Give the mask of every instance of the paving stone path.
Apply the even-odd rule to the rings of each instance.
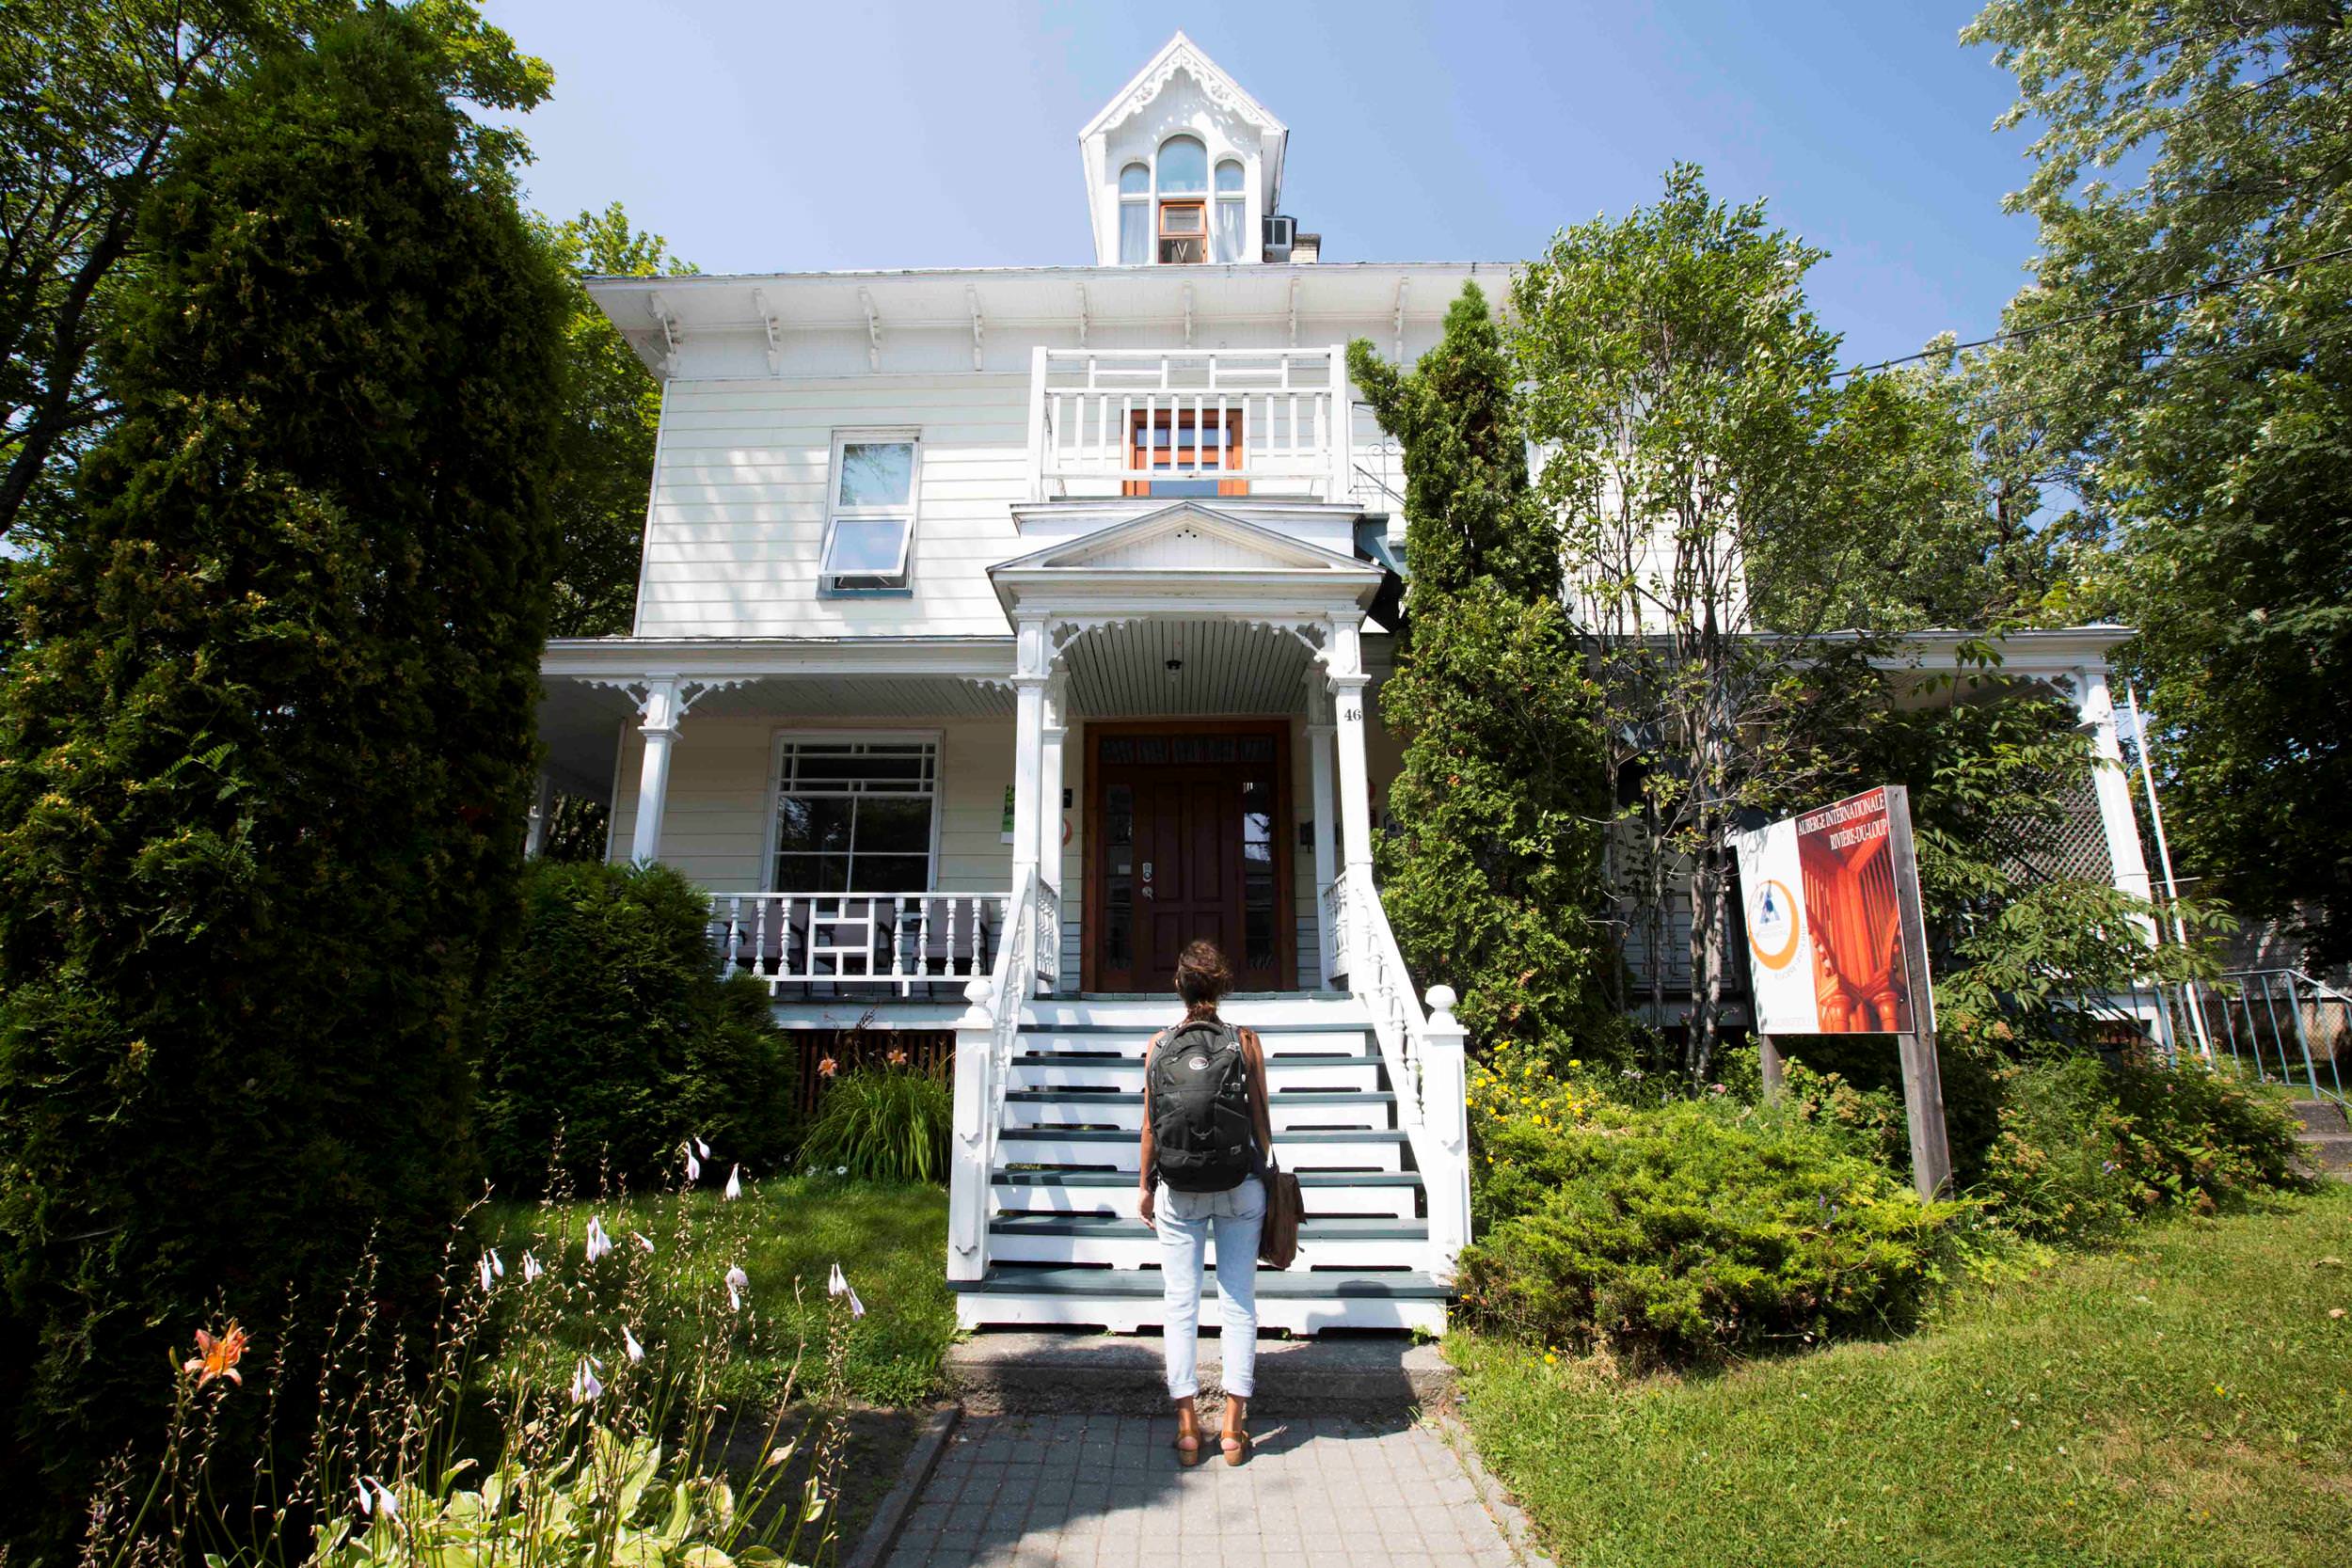
[[[1210,1441],[1208,1459],[1190,1470],[1176,1463],[1173,1417],[1008,1416],[966,1418],[949,1445],[898,1540],[888,1568],[1512,1568],[1514,1554],[1455,1454],[1433,1429],[1409,1422],[1322,1418],[1265,1422],[1248,1464],[1228,1467]]]

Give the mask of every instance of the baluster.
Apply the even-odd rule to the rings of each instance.
[[[753,899],[753,965],[755,973],[771,974],[766,966],[765,927],[770,899],[765,895],[755,895]]]
[[[902,896],[894,896],[891,900],[891,918],[889,937],[891,955],[890,975],[893,980],[901,982],[898,988],[902,996],[911,993],[903,981],[904,971],[899,934],[903,928],[906,899]]]
[[[982,958],[985,943],[984,922],[984,899],[978,895],[972,895],[969,900],[968,915],[971,927],[970,961],[973,974],[984,973],[988,967]]]
[[[723,967],[723,978],[731,978],[737,973],[739,949],[739,931],[740,899],[739,895],[729,899],[729,912],[725,918],[726,927],[725,952]]]
[[[929,976],[929,963],[931,897],[928,894],[917,896],[917,934],[915,953],[917,974]]]
[[[1196,391],[1192,401],[1193,421],[1193,472],[1196,477],[1205,470],[1205,442],[1206,433],[1203,422],[1203,400],[1201,395]]]

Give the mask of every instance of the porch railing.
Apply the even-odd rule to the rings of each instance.
[[[988,1266],[987,1242],[997,1140],[1023,1008],[1058,967],[1059,909],[1057,893],[1032,868],[1025,868],[1009,900],[1004,936],[990,972],[966,984],[967,1011],[958,1025],[953,1085],[948,1267],[950,1280],[978,1280]]]
[[[1063,350],[1040,347],[1033,353],[1030,405],[1032,495],[1038,500],[1114,498],[1147,483],[1162,494],[1234,494],[1328,500],[1345,499],[1356,486],[1343,345],[1273,350]]]
[[[961,981],[988,974],[1000,943],[1011,898],[1000,893],[724,893],[712,895],[709,931],[724,976],[749,972],[764,981],[772,992],[789,986],[842,986],[892,990],[905,998],[932,984]]]
[[[2244,970],[2222,975],[2216,987],[2201,988],[2201,1016],[2218,1055],[2225,1053],[2239,1069],[2262,1081],[2304,1088],[2312,1099],[2346,1103],[2346,1074],[2352,1064],[2352,996],[2297,969]]]
[[[1446,986],[1432,987],[1425,997],[1431,1011],[1423,1013],[1367,866],[1348,867],[1325,895],[1324,917],[1334,957],[1351,993],[1365,1006],[1426,1195],[1434,1272],[1447,1273],[1470,1236],[1470,1195],[1464,1028],[1452,1015],[1456,994]]]

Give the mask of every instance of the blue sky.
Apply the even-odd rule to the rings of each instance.
[[[1650,201],[1669,163],[1699,162],[1719,198],[1768,198],[1777,221],[1832,253],[1809,282],[1816,309],[1847,339],[1849,363],[1911,353],[1937,330],[1983,337],[2021,280],[2034,229],[1998,205],[2026,178],[2025,134],[1991,130],[2012,96],[2010,78],[1956,37],[1976,8],[1936,0],[1493,4],[1255,0],[1179,7],[894,0],[487,0],[486,12],[557,71],[555,98],[525,121],[538,159],[527,177],[532,205],[558,215],[615,200],[707,272],[1081,262],[1089,260],[1075,132],[1179,25],[1292,129],[1283,203],[1337,260],[1513,260],[1534,253],[1557,227]]]

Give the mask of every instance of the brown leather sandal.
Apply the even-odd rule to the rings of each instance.
[[[1178,1431],[1173,1443],[1181,1465],[1190,1467],[1198,1465],[1205,1456],[1203,1448],[1204,1436],[1200,1427],[1196,1411],[1185,1410],[1178,1412]]]
[[[1225,1463],[1230,1466],[1239,1466],[1248,1457],[1251,1442],[1250,1434],[1245,1430],[1239,1431],[1225,1430],[1220,1433],[1219,1441]]]

